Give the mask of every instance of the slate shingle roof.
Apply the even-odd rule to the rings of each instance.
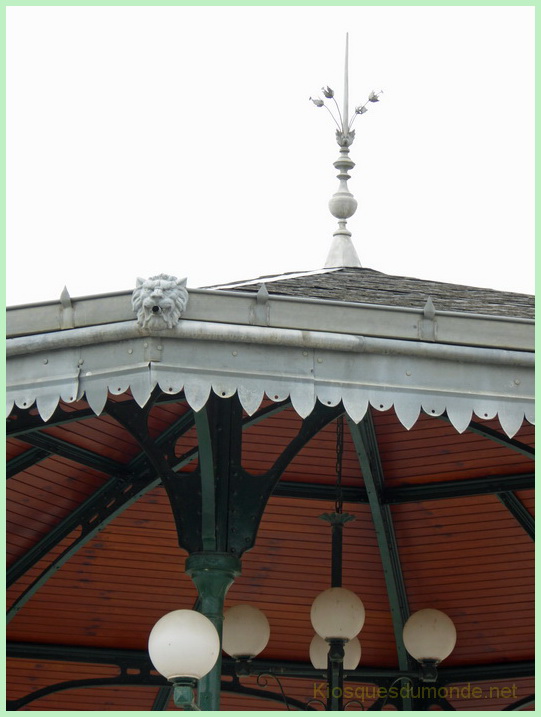
[[[235,291],[247,291],[256,292],[264,282],[270,294],[313,298],[393,306],[423,308],[428,298],[432,298],[436,311],[453,311],[534,319],[534,299],[532,295],[498,291],[490,289],[459,285],[385,274],[368,268],[338,268],[317,273],[296,274],[279,277],[261,277],[259,282],[234,286]]]

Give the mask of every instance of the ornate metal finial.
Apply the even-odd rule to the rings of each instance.
[[[336,134],[336,139],[340,149],[340,156],[333,164],[339,171],[337,177],[340,183],[338,190],[329,201],[329,208],[332,215],[338,219],[338,229],[334,232],[332,245],[325,264],[325,268],[336,267],[362,267],[359,258],[351,240],[351,233],[346,227],[347,221],[355,212],[357,208],[357,201],[348,189],[347,181],[351,176],[347,173],[356,165],[349,157],[349,148],[355,139],[355,131],[352,126],[357,116],[365,113],[368,109],[368,104],[378,102],[381,91],[377,93],[372,91],[364,105],[357,106],[349,119],[348,34],[346,34],[343,113],[341,113],[333,91],[330,87],[323,87],[322,92],[326,99],[333,100],[338,116],[338,118],[321,98],[309,98],[318,107],[326,107],[337,127]]]

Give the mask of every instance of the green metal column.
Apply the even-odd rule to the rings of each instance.
[[[193,553],[186,559],[186,571],[192,578],[198,590],[200,601],[200,612],[210,619],[217,629],[221,642],[222,634],[224,599],[227,592],[236,577],[241,574],[241,560],[229,553],[212,552]],[[198,690],[198,707],[204,711],[218,711],[220,707],[221,673],[221,652],[213,669],[199,681]]]
[[[403,642],[403,627],[409,616],[409,607],[394,530],[390,506],[381,502],[385,481],[373,419],[369,410],[359,425],[348,419],[349,428],[359,461],[364,482],[367,492],[370,509],[383,567],[395,637],[399,669],[404,672],[414,669],[413,659],[408,655]],[[409,712],[412,708],[412,701],[408,695],[402,698],[402,710]],[[406,684],[403,680],[401,686]]]

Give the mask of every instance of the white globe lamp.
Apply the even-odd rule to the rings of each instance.
[[[319,594],[313,602],[311,610],[311,619],[314,630],[322,638],[328,640],[335,639],[350,640],[358,634],[363,626],[365,618],[365,611],[363,603],[357,595],[348,589],[340,587],[332,587]]]
[[[408,653],[421,663],[428,663],[437,664],[450,655],[456,645],[456,629],[451,619],[444,613],[436,609],[427,608],[414,613],[409,618],[404,626],[403,633],[404,644]]]
[[[186,609],[180,609],[168,613],[158,620],[150,634],[148,644],[148,649],[151,661],[157,671],[171,681],[185,678],[189,680],[198,680],[211,671],[215,664],[220,651],[220,641],[218,633],[215,627],[207,617],[195,611]]]
[[[224,618],[222,640],[222,648],[229,655],[237,659],[251,659],[263,651],[269,641],[270,633],[270,628],[268,620],[262,611],[250,605],[244,604],[234,606],[225,611]]]

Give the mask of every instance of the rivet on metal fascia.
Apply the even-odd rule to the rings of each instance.
[[[333,91],[330,87],[323,87],[322,92],[325,98],[333,102],[332,110],[321,98],[309,98],[318,107],[325,107],[330,114],[337,127],[336,134],[336,139],[340,149],[340,155],[333,166],[340,171],[337,177],[340,183],[338,190],[329,201],[329,208],[332,215],[338,219],[338,229],[334,232],[332,244],[325,264],[325,268],[338,267],[361,267],[361,263],[351,240],[351,232],[346,228],[347,221],[355,212],[357,208],[357,201],[348,189],[347,182],[350,178],[349,171],[356,165],[349,157],[349,148],[355,139],[355,131],[352,127],[357,115],[361,115],[367,112],[369,104],[378,102],[382,91],[370,93],[366,102],[362,105],[357,106],[349,119],[348,35],[346,35],[343,112],[341,112]]]

